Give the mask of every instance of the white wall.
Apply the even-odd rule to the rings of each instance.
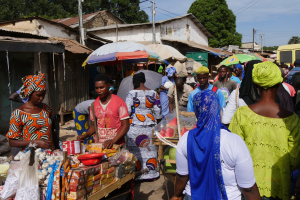
[[[182,19],[169,22],[160,25],[156,25],[155,31],[156,33],[156,41],[160,43],[162,38],[176,40],[192,41],[199,44],[208,46],[208,38],[190,18],[187,17]],[[144,41],[152,41],[152,26],[133,26],[126,28],[122,28],[118,30],[118,41],[131,41],[135,42]],[[96,35],[96,36],[104,38],[116,42],[116,29],[108,29],[110,30],[104,30],[92,31],[90,32]],[[187,23],[189,26],[189,30],[187,30]],[[168,30],[167,35],[166,33],[166,29]],[[169,34],[169,30],[171,31]]]
[[[70,32],[70,30],[60,26],[61,25],[54,25],[50,23],[43,20],[37,19],[33,19],[32,21],[28,20],[29,21],[24,21],[16,22],[15,25],[11,24],[13,23],[0,25],[0,29],[11,31],[15,31],[28,33],[42,36],[51,37],[59,37],[68,39],[72,39],[76,40],[76,36],[75,32],[68,33]]]

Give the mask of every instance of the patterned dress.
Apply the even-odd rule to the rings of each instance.
[[[159,177],[159,172],[157,172],[158,167],[157,154],[157,150],[156,146],[152,144],[152,130],[156,124],[156,119],[162,119],[162,112],[159,97],[155,91],[151,90],[146,91],[138,90],[133,90],[129,92],[126,98],[126,103],[128,110],[129,114],[131,117],[131,123],[129,131],[127,134],[127,146],[130,152],[134,154],[138,159],[136,171],[139,171],[148,168],[149,172],[138,177],[137,180],[149,179],[153,179]]]
[[[10,123],[10,127],[9,131],[6,136],[7,138],[21,140],[25,140],[25,141],[41,139],[47,140],[52,142],[52,149],[54,149],[51,128],[52,123],[51,119],[52,111],[51,107],[45,104],[43,104],[43,108],[41,112],[40,113],[34,114],[27,113],[19,109],[14,110],[11,116]]]

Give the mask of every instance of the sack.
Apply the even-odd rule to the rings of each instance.
[[[28,151],[22,160],[25,164],[21,172],[20,180],[15,200],[39,200],[40,198],[40,193],[38,181],[38,158],[36,154],[35,154],[34,158],[34,162],[32,166],[29,166],[31,152],[29,151]]]
[[[11,161],[8,172],[8,176],[7,176],[3,190],[1,194],[1,198],[3,199],[7,199],[8,198],[13,197],[16,195],[20,178],[22,169],[25,164],[25,159],[20,160],[22,161]],[[30,156],[30,152],[28,152],[24,155],[29,157]]]
[[[300,72],[297,72],[292,75],[291,85],[294,87],[295,83],[299,80],[300,80]]]

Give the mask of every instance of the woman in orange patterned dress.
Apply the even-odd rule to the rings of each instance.
[[[46,92],[46,85],[45,74],[40,73],[37,75],[31,75],[27,76],[22,79],[23,83],[21,90],[20,97],[23,99],[29,97],[28,101],[17,109],[13,111],[12,115],[11,115],[9,132],[7,133],[6,137],[9,138],[9,143],[11,147],[20,147],[24,149],[31,142],[36,143],[38,148],[47,149],[54,149],[53,141],[55,134],[53,134],[51,129],[52,122],[50,117],[52,113],[52,109],[48,105],[41,103],[44,99]]]

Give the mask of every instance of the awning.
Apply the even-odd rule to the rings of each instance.
[[[48,39],[50,40],[54,40],[59,41],[65,45],[65,50],[66,50],[75,54],[89,54],[93,52],[94,51],[86,46],[82,45],[78,42],[74,40],[70,39],[60,38],[56,37],[52,37]]]
[[[203,45],[201,45],[191,41],[179,40],[175,40],[163,38],[161,38],[162,41],[175,42],[176,42],[180,43],[185,44],[191,47],[203,50],[214,53],[215,56],[216,54],[220,56],[227,56],[225,57],[233,55],[232,53],[219,49]]]

